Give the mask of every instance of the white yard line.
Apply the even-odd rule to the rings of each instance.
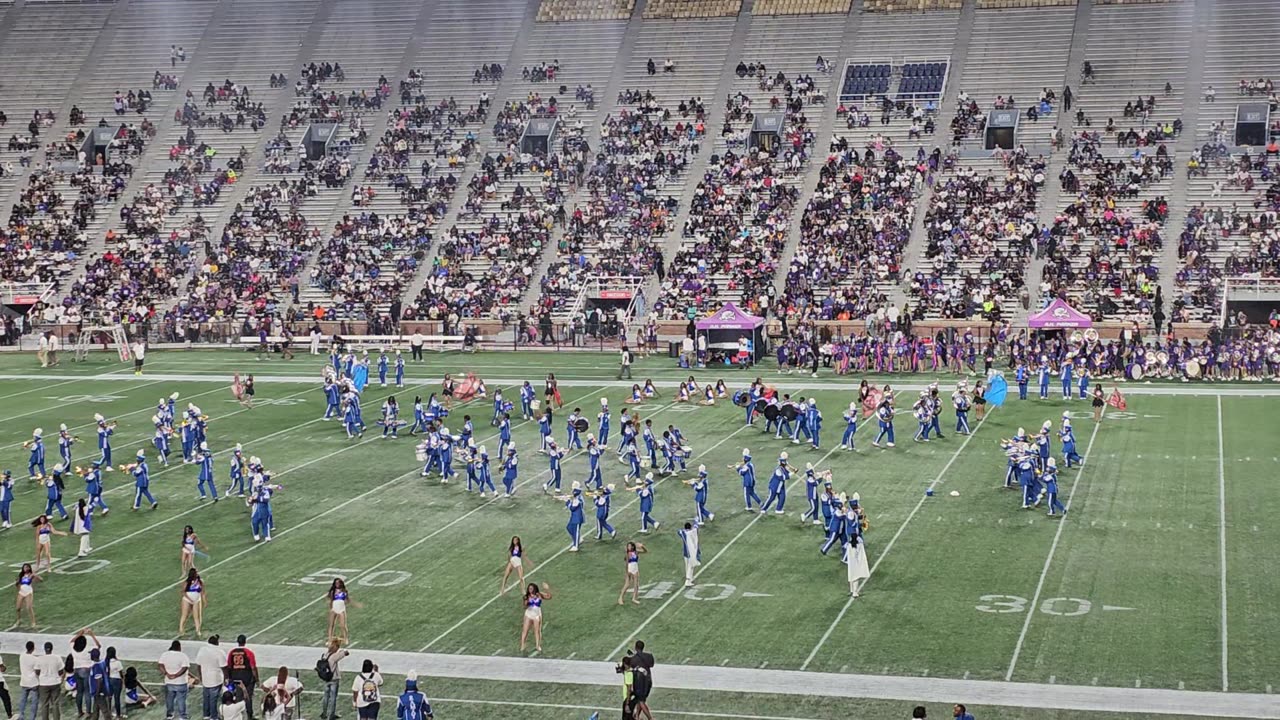
[[[1005,676],[1005,681],[1011,681],[1033,618],[1039,605],[1040,599],[1050,567],[1068,520],[1069,513],[1078,485],[1086,470],[1096,464],[1091,452],[1102,423],[1096,422],[1086,449],[1085,460],[1087,464],[1082,466],[1073,481],[1070,492],[1065,501],[1064,516],[1058,520],[1059,524],[1056,531],[1030,603],[1027,607],[1025,619]],[[1106,406],[1103,406],[1103,413],[1105,418]]]
[[[117,419],[145,413],[154,413],[156,409],[152,406],[145,409],[133,411],[114,416],[108,419]],[[72,431],[85,428],[96,426],[96,422],[89,422],[78,425],[68,427],[68,431]],[[208,395],[223,389],[224,388],[220,387],[194,395],[184,399],[188,400]],[[0,450],[7,449],[17,449],[22,447],[22,441],[13,445],[7,446],[0,446]],[[85,380],[93,381],[104,380],[110,380],[110,378],[85,378]],[[190,382],[205,382],[214,381],[213,377],[204,380],[192,381]],[[158,381],[146,383],[146,385],[150,385],[157,384],[163,381]]]
[[[1217,400],[1217,420],[1219,492],[1219,546],[1220,572],[1221,680],[1223,693],[1229,690],[1228,665],[1227,559],[1226,502],[1225,477],[1225,458],[1222,401],[1220,396]]]
[[[51,407],[40,408],[16,415],[8,415],[0,418],[0,422],[9,421],[40,414],[57,412],[59,408],[56,405]],[[37,388],[44,391],[49,389],[65,383],[58,383],[54,385]],[[139,387],[144,387],[157,384],[162,381],[153,381]],[[92,383],[98,381],[88,381]],[[130,388],[136,390],[139,388]]]
[[[349,579],[352,581],[376,571],[386,564],[402,556],[490,505],[502,499],[495,494],[493,498],[483,503],[380,561]],[[250,636],[258,637],[296,616],[308,608],[326,599],[326,594],[310,601]],[[528,486],[551,472],[549,467],[518,484],[517,489]],[[649,416],[654,417],[676,403],[668,403]],[[526,574],[531,575],[533,571],[549,562],[553,558],[549,558]],[[566,404],[579,402],[594,393],[589,393]],[[460,625],[475,614],[474,612],[454,627]],[[582,451],[566,457],[566,459],[581,455]],[[477,612],[490,604],[492,600],[476,610]],[[452,627],[446,634],[453,631]]]
[[[604,660],[616,660],[625,649],[631,640],[645,630],[649,625],[655,619],[678,598],[683,596],[683,592],[675,592],[619,644]],[[701,566],[694,576],[695,581],[733,546],[757,522],[767,514],[760,508],[753,518],[727,543],[707,562]],[[817,462],[813,463],[815,470],[823,464],[828,458],[839,450],[839,445],[833,445]],[[803,473],[797,473],[798,476],[787,489],[788,495],[804,481]],[[733,434],[752,426],[745,425]]]
[[[36,387],[7,395],[0,396],[0,400],[6,400],[35,392],[44,391],[57,387],[78,382],[75,380],[65,380],[51,385],[46,385],[40,384]],[[38,377],[33,377],[32,380],[38,380]]]
[[[943,704],[958,702],[980,705],[1133,715],[1144,714],[1280,720],[1280,709],[1275,695],[1096,686],[949,679],[945,678],[825,673],[690,665],[666,666],[659,663],[654,682],[658,689],[756,693],[800,699],[806,697],[857,698]],[[529,682],[617,688],[618,679],[612,662],[405,652],[401,651],[359,650],[356,655],[373,660],[385,674],[402,675],[413,669],[428,679],[433,677],[498,682]],[[260,667],[307,667],[316,660],[315,646],[252,645]],[[102,644],[116,647],[122,660],[152,664],[169,646],[171,640],[101,636]],[[67,635],[0,632],[0,645],[17,648],[27,641],[65,643]]]
[[[466,616],[422,647],[419,652],[425,651],[459,628],[495,602],[502,598],[502,593],[493,596]],[[545,568],[548,564],[567,553],[572,545],[566,545],[547,559],[536,565],[525,575],[528,577],[538,570]],[[731,439],[743,430],[752,426],[744,425],[704,450],[698,451],[701,453],[710,452]],[[620,511],[628,508],[639,500],[637,495],[621,507]],[[658,481],[659,485],[672,476],[668,476]]]
[[[921,497],[869,569],[869,576],[864,583],[869,582],[870,578],[903,534],[911,521],[929,498],[927,491]],[[944,478],[947,472],[994,411],[994,406],[966,437],[927,488],[933,491]],[[854,598],[850,597],[846,602],[801,666],[801,670],[805,670],[818,654],[853,604]]]

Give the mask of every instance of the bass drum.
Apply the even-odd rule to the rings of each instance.
[[[778,405],[774,404],[766,404],[763,414],[767,420],[771,422],[776,421],[782,412]]]
[[[586,432],[589,427],[589,423],[587,419],[583,418],[580,418],[575,421],[574,426],[575,430],[579,432]]]
[[[1185,367],[1185,373],[1188,378],[1198,378],[1201,373],[1201,365],[1199,359],[1192,358],[1187,361]]]
[[[1129,373],[1132,380],[1141,380],[1145,375],[1145,369],[1143,365],[1135,363],[1130,365],[1130,369]]]
[[[781,413],[782,417],[789,422],[795,421],[799,413],[798,408],[794,405],[789,404],[782,408]]]

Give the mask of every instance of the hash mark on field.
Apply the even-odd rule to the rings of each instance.
[[[1055,684],[1056,682],[1056,675],[1050,675],[1049,680],[1049,684]]]
[[[1268,695],[1272,693],[1272,685],[1269,684],[1265,686],[1265,691]]]
[[[384,646],[383,650],[385,650],[389,649],[393,646],[394,642],[390,641]]]
[[[456,649],[455,654],[461,654],[465,651],[467,646],[462,646],[457,651]]]
[[[1141,688],[1141,682],[1140,678],[1136,678],[1138,679],[1135,679],[1135,688]]]
[[[577,655],[576,651],[571,653],[566,657],[566,660],[571,660]]]
[[[1178,683],[1178,689],[1181,690],[1185,690],[1185,682],[1180,680]]]
[[[723,667],[727,665],[728,661],[727,657],[726,659],[721,660],[720,666]]]
[[[1252,528],[1253,532],[1259,532],[1259,529],[1257,525],[1253,525]]]
[[[963,678],[964,680],[968,680],[970,676],[970,672],[966,670],[964,673]]]
[[[847,664],[846,664],[841,667],[839,672],[843,673],[847,670],[848,666]]]
[[[1096,677],[1092,677],[1091,684],[1096,686],[1098,683],[1098,677],[1094,676]]]
[[[769,663],[768,661],[764,661],[759,667],[763,669],[768,667]]]
[[[143,638],[144,638],[148,637],[151,633],[151,631],[149,630],[144,632],[139,636]]]
[[[287,637],[282,637],[278,643],[282,645],[287,642],[289,638],[286,636]]]
[[[929,671],[930,670],[926,669],[922,672],[922,677],[928,677],[929,673]]]
[[[691,657],[687,657],[685,658],[684,658],[681,664],[683,664],[687,665],[691,659]]]
[[[492,656],[496,656],[500,653],[500,649],[495,649],[491,654],[491,658]]]

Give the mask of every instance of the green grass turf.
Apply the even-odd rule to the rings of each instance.
[[[209,375],[209,380],[178,382],[96,377],[125,368],[100,357],[51,372],[86,375],[84,381],[41,380],[29,357],[0,356],[0,373],[29,373],[35,380],[0,380],[0,463],[25,476],[26,453],[19,445],[39,425],[52,440],[59,422],[90,426],[94,411],[121,419],[114,443],[117,464],[149,444],[155,401],[177,389],[209,413],[220,486],[226,486],[226,452],[236,441],[266,462],[286,489],[276,499],[277,536],[271,545],[252,544],[246,508],[233,501],[200,505],[195,499],[195,467],[152,468],[160,510],[129,513],[132,485],[115,473],[107,479],[113,512],[96,524],[92,558],[74,562],[75,538],[55,539],[59,567],[36,590],[39,627],[62,633],[90,623],[101,634],[168,638],[177,627],[178,541],[183,524],[194,524],[213,557],[200,561],[210,596],[205,628],[226,634],[250,633],[258,643],[319,644],[325,636],[324,585],[340,571],[352,589],[351,631],[358,648],[515,656],[521,612],[517,592],[498,596],[508,537],[521,534],[534,567],[530,580],[547,580],[556,591],[546,610],[544,657],[605,660],[637,633],[675,663],[983,679],[1222,690],[1218,399],[1137,395],[1095,432],[1084,402],[1012,402],[993,413],[968,443],[953,434],[927,445],[913,444],[911,417],[900,415],[898,448],[876,452],[871,425],[858,431],[859,453],[835,452],[850,391],[814,393],[826,418],[821,452],[784,444],[743,425],[739,408],[669,406],[671,381],[686,375],[661,357],[642,362],[636,377],[654,376],[668,397],[643,407],[656,426],[679,425],[711,472],[714,521],[704,532],[700,588],[686,596],[676,526],[693,513],[691,492],[675,478],[660,481],[656,514],[663,528],[641,537],[635,499],[619,491],[612,513],[620,537],[566,553],[565,510],[538,491],[547,467],[532,424],[516,425],[523,487],[515,500],[485,500],[417,477],[411,439],[347,441],[336,422],[318,422],[324,403],[317,384],[260,384],[258,408],[243,411],[230,397],[227,378],[233,371],[318,377],[319,360],[254,362],[250,354],[149,353],[147,373]],[[1261,692],[1280,681],[1274,513],[1276,399],[1228,397],[1221,400],[1227,567],[1228,673],[1230,690]],[[753,450],[762,490],[778,452],[832,469],[838,489],[859,493],[869,512],[868,554],[876,571],[862,597],[847,608],[843,565],[819,555],[820,529],[799,524],[804,490],[792,486],[785,518],[743,513],[737,476],[728,467],[746,446]],[[1067,406],[1079,414],[1075,426],[1086,469],[1062,471],[1060,484],[1073,509],[1065,525],[1018,507],[1017,493],[999,490],[1005,463],[996,439],[1059,417]],[[437,387],[441,373],[475,367],[488,376],[539,379],[549,371],[578,381],[613,378],[612,355],[487,353],[476,357],[430,355],[426,368],[410,367],[402,404]],[[624,540],[643,540],[643,605],[616,606]],[[566,385],[565,401],[593,413],[602,394],[617,414],[624,391]],[[22,524],[0,535],[0,556],[10,566],[32,555],[31,531]],[[846,711],[845,704],[807,706],[783,697],[769,714],[820,718]],[[43,509],[43,491],[22,479],[14,506],[14,520],[26,520]],[[575,688],[535,695],[563,705],[594,691]],[[497,446],[482,404],[472,414],[491,451]],[[805,376],[768,376],[785,389],[804,394]],[[585,477],[585,458],[566,461],[565,483]],[[92,427],[86,426],[76,460],[94,457]],[[387,391],[373,387],[365,404],[370,422]],[[607,456],[605,481],[620,483],[625,468]],[[756,698],[717,704],[720,710],[765,707]],[[851,708],[897,711],[898,703],[871,704]],[[0,585],[0,603],[12,603],[13,586]],[[746,374],[725,374],[732,388],[746,384]],[[922,501],[925,488],[937,481],[937,496]],[[565,717],[544,707],[529,717]],[[465,407],[448,422],[456,430]]]

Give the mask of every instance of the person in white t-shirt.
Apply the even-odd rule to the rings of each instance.
[[[38,678],[39,704],[42,720],[61,720],[61,692],[65,675],[63,659],[55,654],[53,644],[49,642],[44,642],[44,654],[38,657],[35,664],[35,670]]]
[[[274,697],[276,706],[275,713],[286,720],[292,720],[296,716],[299,705],[298,700],[304,687],[299,679],[290,675],[287,667],[281,666],[274,677],[269,678],[261,684],[261,688],[264,692]],[[267,715],[264,704],[264,718]]]
[[[356,709],[361,720],[377,720],[381,700],[380,691],[383,681],[377,666],[372,660],[367,659],[363,661],[361,672],[354,679],[352,688],[353,694],[353,704]]]
[[[37,666],[39,657],[35,653],[36,647],[34,641],[27,641],[25,645],[25,652],[19,657],[20,687],[21,695],[18,714],[19,720],[36,720],[39,700]],[[29,717],[26,711],[29,704],[31,711]]]
[[[40,361],[41,367],[48,367],[49,335],[46,333],[41,333],[38,338],[37,343],[37,359]]]
[[[196,656],[196,663],[199,669],[202,692],[202,717],[206,720],[218,720],[220,712],[221,695],[224,678],[224,668],[227,663],[227,655],[219,646],[219,635],[209,636],[208,643],[201,647]]]
[[[159,669],[164,677],[166,719],[171,720],[176,717],[182,720],[188,720],[187,701],[190,660],[186,654],[182,652],[180,641],[174,640],[169,650],[161,654],[158,661]]]

